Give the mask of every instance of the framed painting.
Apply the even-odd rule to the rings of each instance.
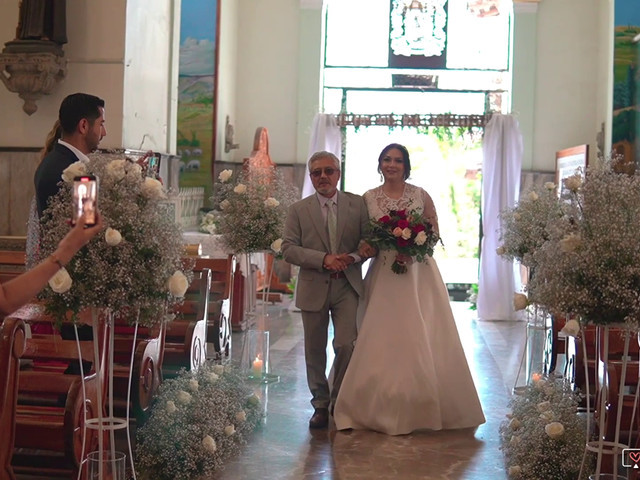
[[[220,0],[190,0],[181,6],[178,94],[177,151],[180,158],[180,170],[179,183],[180,187],[205,187],[205,199],[211,195],[213,180],[213,162],[215,155],[217,89],[218,69]]]
[[[563,196],[564,190],[562,180],[575,174],[577,169],[581,169],[582,173],[584,174],[588,165],[588,158],[589,146],[585,144],[557,151],[556,154],[556,163],[555,182],[558,187],[557,191],[559,196]]]

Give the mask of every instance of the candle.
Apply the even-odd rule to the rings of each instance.
[[[253,376],[256,377],[262,378],[263,368],[263,361],[260,357],[259,355],[258,355],[253,362],[252,366]]]
[[[532,376],[532,380],[535,382],[539,382],[542,378],[542,374],[538,373],[533,373]]]

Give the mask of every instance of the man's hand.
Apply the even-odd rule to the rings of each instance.
[[[337,272],[345,270],[354,260],[347,254],[327,254],[324,259],[323,264],[324,268],[333,272]]]

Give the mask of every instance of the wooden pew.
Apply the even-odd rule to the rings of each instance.
[[[238,301],[243,302],[242,298],[236,299],[233,286],[236,276],[237,261],[235,255],[229,255],[226,259],[196,258],[194,267],[194,271],[201,271],[206,268],[210,269],[212,273],[209,301],[209,311],[207,327],[207,340],[213,351],[208,352],[208,357],[217,360],[229,360],[231,353],[231,341],[232,319]]]
[[[166,324],[166,331],[164,349],[162,361],[162,372],[164,378],[171,378],[176,376],[181,369],[195,370],[206,361],[207,324],[209,301],[209,291],[211,283],[211,272],[208,268],[194,273],[194,277],[187,291],[184,302],[173,310],[176,316],[174,320]]]
[[[22,237],[0,236],[0,283],[7,281],[24,272],[26,259],[25,249],[26,243],[26,237]]]
[[[93,340],[80,341],[80,352],[76,340],[64,340],[58,335],[36,335],[25,340],[25,348],[20,358],[33,359],[33,364],[18,371],[17,403],[15,413],[15,434],[12,464],[15,471],[20,473],[52,476],[66,476],[77,475],[82,459],[89,452],[97,448],[99,434],[94,430],[86,429],[86,438],[83,451],[83,440],[85,419],[95,418],[104,404],[104,396],[98,399],[98,381],[105,392],[105,378],[92,368],[90,372],[84,372],[84,387],[86,394],[86,402],[83,393],[83,383],[80,375],[65,373],[65,365],[74,361],[94,362]],[[23,322],[19,311],[6,319],[12,322]],[[102,323],[98,329],[100,338],[107,334],[106,326]]]

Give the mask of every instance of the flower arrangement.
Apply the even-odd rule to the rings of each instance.
[[[72,183],[76,175],[94,174],[99,180],[98,206],[106,227],[105,235],[98,235],[52,278],[49,288],[44,289],[41,294],[48,312],[61,320],[70,312],[75,319],[82,310],[91,307],[107,310],[116,316],[148,326],[164,321],[169,306],[180,301],[188,286],[191,274],[182,261],[184,247],[180,228],[163,208],[162,202],[166,197],[162,184],[154,178],[144,177],[140,165],[125,159],[103,154],[91,155],[88,163],[75,162],[62,173],[62,187],[43,214],[40,253],[44,257],[54,251],[59,241],[67,232],[71,209]]]
[[[579,318],[585,323],[604,324],[625,322],[631,327],[638,329],[640,318],[640,250],[638,246],[640,235],[640,174],[629,175],[615,172],[615,158],[610,162],[602,162],[588,168],[584,183],[579,175],[566,179],[567,198],[557,202],[564,215],[550,221],[547,227],[549,238],[534,255],[536,273],[529,283],[530,296],[553,311]]]
[[[182,372],[178,377],[164,382],[160,388],[149,418],[138,431],[137,467],[147,478],[157,480],[189,480],[199,478],[209,478],[224,465],[225,461],[239,453],[241,445],[245,444],[249,436],[254,430],[262,417],[262,411],[259,398],[251,393],[232,366],[214,365],[207,363],[195,372]]]
[[[587,438],[586,419],[577,414],[578,406],[581,398],[580,394],[572,391],[570,386],[558,379],[552,380],[539,379],[526,387],[522,395],[514,396],[510,403],[511,412],[499,428],[501,445],[510,478],[526,480],[551,480],[577,478],[580,469]]]
[[[370,220],[370,228],[367,240],[370,244],[381,250],[394,250],[398,252],[391,268],[394,273],[401,274],[408,272],[407,259],[414,258],[419,262],[426,262],[429,256],[433,256],[434,248],[440,239],[429,222],[425,221],[421,214],[415,211],[393,210],[376,220]]]
[[[541,187],[535,187],[522,198],[515,207],[507,209],[500,213],[501,226],[500,239],[502,244],[498,249],[497,253],[506,259],[519,261],[523,266],[534,267],[534,254],[544,243],[550,237],[547,229],[549,222],[561,216],[562,212],[558,200],[555,183],[547,182]]]
[[[285,220],[289,206],[299,199],[298,190],[285,181],[280,171],[271,167],[263,167],[240,173],[236,183],[231,182],[234,173],[230,170],[222,170],[214,187],[213,201],[219,210],[217,232],[223,236],[224,242],[233,253],[248,253],[271,249],[278,254],[281,246]]]
[[[199,230],[204,233],[215,234],[217,233],[218,215],[217,211],[209,211],[203,215],[202,219],[200,223]]]

